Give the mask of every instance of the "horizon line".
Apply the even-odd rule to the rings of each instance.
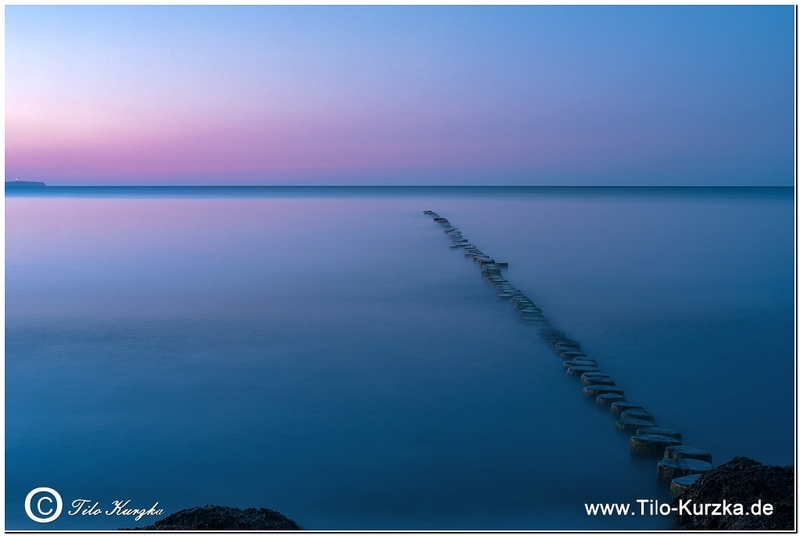
[[[368,184],[364,185],[354,184],[235,184],[226,185],[222,184],[205,185],[201,184],[165,185],[128,184],[122,185],[101,184],[93,185],[48,185],[42,181],[32,181],[6,180],[5,184],[35,183],[42,184],[48,188],[794,188],[796,184],[788,185],[615,185],[611,184],[603,185],[469,185],[380,185]]]

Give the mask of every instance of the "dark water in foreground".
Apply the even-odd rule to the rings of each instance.
[[[770,464],[791,465],[794,456],[793,209],[792,189],[367,189],[48,189],[44,192],[10,194],[6,202],[6,521],[7,529],[104,529],[152,523],[119,517],[68,515],[73,499],[89,499],[109,511],[114,500],[131,500],[130,506],[147,509],[157,501],[167,513],[204,503],[273,508],[310,529],[558,529],[665,528],[671,520],[657,516],[587,517],[584,502],[668,501],[668,491],[655,480],[655,462],[632,457],[609,412],[585,399],[552,352],[481,279],[479,267],[453,248],[422,210],[439,211],[487,254],[510,264],[505,276],[539,305],[551,322],[578,341],[634,400],[684,436],[684,443],[711,451],[717,464],[742,454]],[[39,485],[56,489],[65,500],[64,513],[48,526],[29,521],[23,506],[26,494]]]

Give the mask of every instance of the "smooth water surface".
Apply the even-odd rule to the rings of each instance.
[[[48,189],[42,193],[12,193],[6,200],[6,521],[7,529],[102,529],[142,526],[155,520],[67,514],[73,499],[89,499],[108,509],[116,499],[147,509],[157,501],[167,513],[202,504],[275,508],[308,529],[555,529],[666,528],[671,520],[656,516],[588,517],[584,502],[668,501],[668,490],[655,480],[655,462],[629,455],[628,436],[615,430],[613,417],[581,395],[579,382],[565,375],[559,358],[481,279],[479,267],[454,248],[423,210],[439,211],[487,254],[510,264],[505,276],[541,307],[550,321],[580,343],[634,400],[684,436],[684,443],[710,450],[717,464],[741,454],[765,463],[787,465],[793,461],[793,206],[791,189],[204,189]],[[65,500],[65,514],[46,526],[29,521],[22,506],[27,492],[40,485],[56,488]]]

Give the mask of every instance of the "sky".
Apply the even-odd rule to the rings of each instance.
[[[667,185],[794,185],[794,6],[6,6],[6,180],[39,180],[51,185]]]

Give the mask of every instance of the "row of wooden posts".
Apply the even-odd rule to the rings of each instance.
[[[711,454],[701,449],[682,444],[682,435],[675,430],[659,426],[655,418],[640,405],[627,400],[623,391],[610,376],[602,371],[596,361],[585,353],[580,344],[553,326],[533,300],[514,287],[502,274],[502,269],[507,268],[507,263],[497,262],[468,241],[447,219],[428,209],[424,213],[441,225],[452,243],[450,247],[463,249],[465,255],[480,265],[483,277],[495,290],[498,297],[509,301],[524,323],[534,326],[543,340],[552,347],[556,355],[561,358],[567,375],[580,378],[583,395],[594,397],[598,405],[607,406],[616,418],[616,428],[621,431],[631,433],[630,448],[634,454],[646,456],[664,456],[657,462],[656,471],[658,478],[670,482],[672,494],[678,497],[705,472],[713,468]]]

